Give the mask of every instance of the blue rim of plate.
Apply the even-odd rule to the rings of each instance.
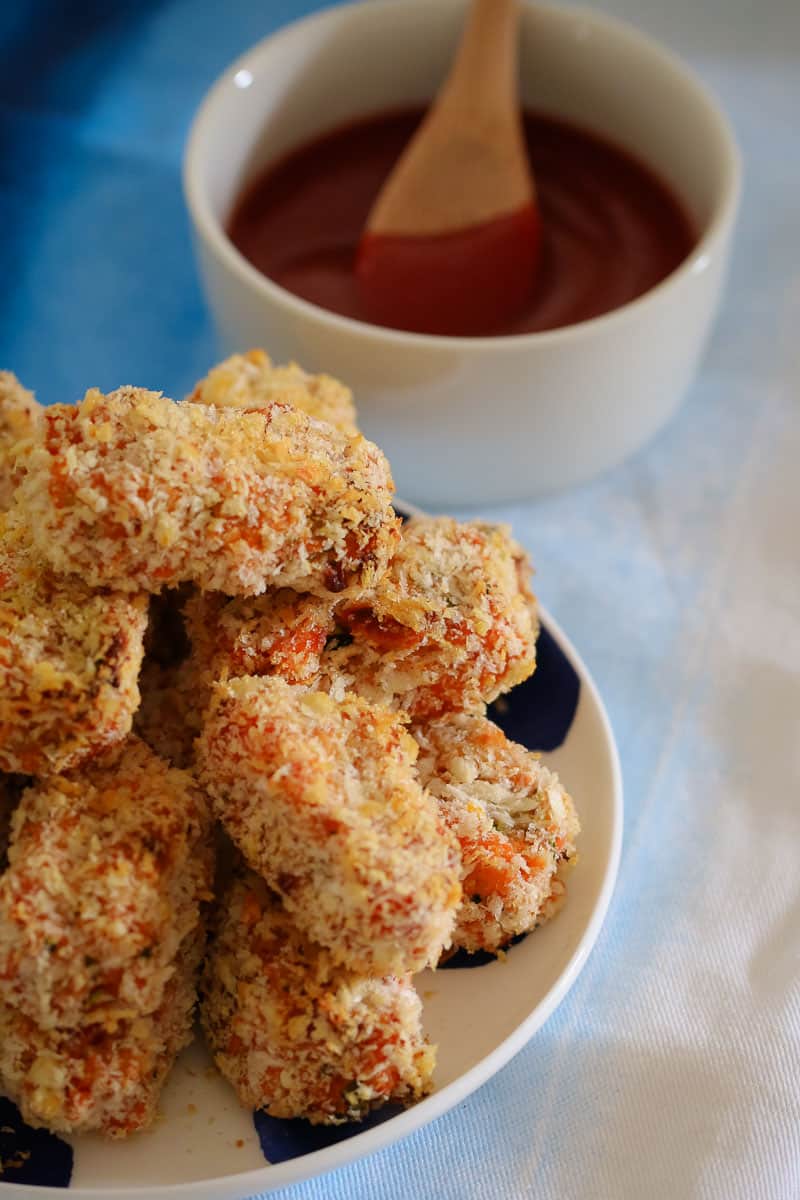
[[[313,1126],[304,1121],[277,1120],[262,1113],[253,1113],[254,1126],[265,1155],[265,1167],[236,1174],[163,1186],[70,1188],[74,1150],[63,1138],[25,1126],[13,1104],[0,1096],[0,1160],[11,1178],[0,1179],[0,1197],[26,1196],[38,1200],[68,1195],[106,1200],[131,1200],[191,1196],[193,1200],[213,1200],[222,1195],[247,1196],[317,1176],[388,1146],[447,1112],[505,1065],[543,1024],[567,994],[583,968],[604,922],[617,876],[621,848],[623,815],[622,780],[617,748],[606,710],[591,676],[571,642],[550,615],[540,609],[541,628],[537,649],[538,668],[532,677],[490,708],[490,714],[511,738],[538,750],[552,751],[565,742],[577,709],[581,690],[585,688],[599,715],[609,754],[613,795],[610,849],[600,890],[588,921],[571,958],[542,1000],[509,1036],[470,1069],[408,1110],[388,1105],[360,1124],[331,1127]],[[458,954],[440,969],[473,968],[493,960],[489,957]],[[420,511],[400,501],[396,506],[404,517]],[[545,694],[549,703],[539,703]]]

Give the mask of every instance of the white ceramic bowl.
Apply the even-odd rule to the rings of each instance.
[[[607,315],[555,331],[494,338],[453,338],[395,332],[332,314],[291,294],[262,275],[236,249],[225,234],[225,222],[243,185],[265,164],[315,135],[362,114],[428,101],[443,76],[462,23],[465,0],[370,0],[327,10],[282,29],[242,56],[213,86],[197,114],[186,149],[184,183],[205,290],[224,341],[232,350],[263,344],[278,361],[293,358],[309,369],[328,371],[354,388],[364,430],[388,452],[402,494],[435,505],[523,498],[582,481],[622,460],[649,439],[676,410],[692,377],[717,306],[739,193],[740,159],[728,124],[711,96],[676,58],[627,25],[590,10],[524,5],[521,34],[521,91],[524,105],[570,119],[617,142],[650,164],[680,195],[701,234],[697,246],[682,266],[644,296]]]

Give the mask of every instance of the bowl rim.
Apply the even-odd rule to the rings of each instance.
[[[350,0],[312,13],[279,27],[243,52],[220,74],[205,93],[195,113],[185,145],[182,172],[184,199],[194,227],[227,271],[271,303],[281,305],[299,319],[311,320],[339,332],[403,348],[415,346],[427,349],[479,353],[556,345],[612,329],[677,288],[687,277],[703,272],[710,263],[712,249],[732,225],[739,205],[742,177],[742,157],[729,120],[712,91],[681,57],[632,24],[582,5],[566,5],[537,0],[535,7],[566,23],[578,19],[660,60],[705,109],[710,117],[723,158],[720,195],[703,232],[687,257],[663,279],[640,296],[599,316],[550,330],[485,336],[461,336],[430,334],[399,330],[344,316],[298,296],[263,274],[237,249],[210,204],[203,180],[203,167],[207,159],[205,143],[215,111],[240,71],[247,72],[282,39],[314,26],[337,22],[343,14],[358,9],[411,8],[412,0]],[[413,0],[416,7],[424,8],[429,0]],[[464,0],[447,0],[455,9]]]

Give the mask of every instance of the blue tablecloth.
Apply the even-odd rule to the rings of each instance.
[[[535,555],[539,593],[584,654],[607,702],[620,744],[626,785],[627,824],[620,880],[604,934],[569,999],[513,1063],[456,1110],[400,1145],[328,1177],[288,1190],[292,1200],[331,1197],[629,1200],[694,1197],[788,1200],[800,1195],[800,728],[800,354],[800,6],[796,0],[702,0],[609,0],[604,7],[637,23],[683,54],[718,92],[734,122],[745,156],[747,181],[730,284],[721,317],[687,406],[651,447],[614,473],[571,494],[499,511]],[[212,79],[235,55],[275,27],[317,6],[312,0],[141,0],[13,4],[2,6],[0,206],[3,285],[0,358],[46,401],[76,399],[87,386],[135,382],[181,396],[218,351],[195,277],[179,180],[180,155],[192,112]]]

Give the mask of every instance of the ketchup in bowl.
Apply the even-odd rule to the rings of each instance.
[[[476,329],[469,308],[454,295],[451,309],[413,331],[422,333],[446,333],[457,336],[500,336],[551,330],[596,317],[628,303],[664,279],[690,254],[697,237],[677,197],[649,168],[611,142],[561,120],[529,112],[523,118],[542,220],[542,248],[528,303],[512,320],[497,318]],[[359,287],[355,271],[356,252],[370,209],[382,185],[424,114],[423,108],[376,114],[334,130],[301,146],[267,168],[246,187],[234,206],[227,233],[242,254],[266,276],[296,295],[333,312],[373,324],[380,324]],[[439,247],[436,262],[447,268]]]

